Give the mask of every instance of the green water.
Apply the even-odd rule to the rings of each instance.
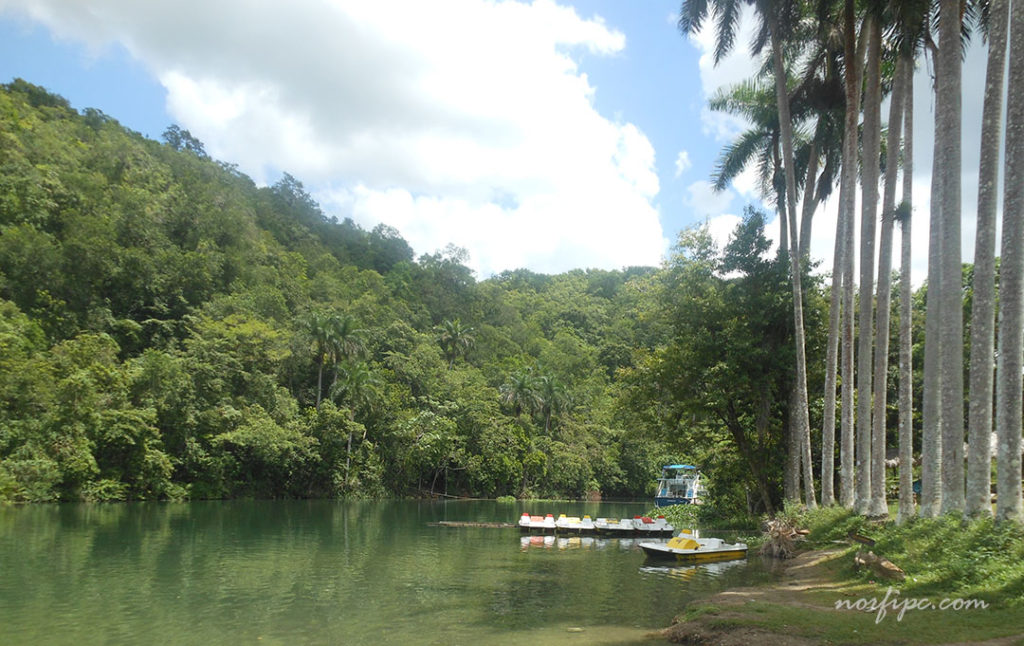
[[[517,504],[472,501],[438,502],[236,501],[171,504],[63,505],[0,508],[0,644],[439,644],[639,643],[649,631],[666,626],[687,601],[725,588],[767,578],[765,568],[757,559],[728,566],[681,569],[650,568],[640,550],[628,541],[525,539],[514,529],[432,527],[436,521],[516,521],[521,511],[623,516],[644,512],[645,504],[583,503]]]

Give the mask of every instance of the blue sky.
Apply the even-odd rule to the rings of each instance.
[[[351,217],[367,228],[383,223],[396,227],[419,253],[431,253],[450,243],[466,248],[479,277],[518,266],[548,273],[578,267],[616,268],[634,264],[658,264],[681,229],[705,220],[723,241],[747,202],[758,201],[749,174],[723,194],[712,194],[707,181],[720,148],[743,124],[706,110],[707,95],[717,87],[747,78],[755,66],[742,47],[715,69],[710,65],[708,33],[685,39],[674,26],[680,1],[540,0],[531,3],[454,0],[444,3],[302,1],[278,3],[235,0],[138,3],[131,0],[0,0],[0,83],[19,76],[68,98],[76,108],[95,107],[152,139],[174,122],[202,139],[213,157],[234,163],[260,183],[273,183],[284,170],[299,178],[332,216]],[[832,220],[825,212],[816,228],[812,249],[819,258],[830,254]],[[928,115],[918,117],[919,141],[927,136]],[[930,109],[925,88],[917,105]]]

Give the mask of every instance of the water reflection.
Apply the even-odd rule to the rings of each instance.
[[[704,564],[661,566],[646,565],[639,568],[640,572],[647,575],[663,576],[678,580],[689,581],[697,577],[708,577],[713,578],[720,577],[728,571],[740,567],[749,567],[746,559],[736,559],[738,560],[713,562]]]
[[[633,540],[590,537],[520,536],[515,529],[438,527],[437,521],[514,522],[526,505],[488,501],[458,502],[231,501],[175,504],[49,505],[0,509],[0,637],[2,644],[236,644],[392,644],[515,643],[526,636],[552,642],[568,639],[567,628],[584,628],[584,636],[636,634],[665,626],[687,601],[716,591],[727,582],[748,583],[764,574],[754,567],[715,578],[695,576],[690,584],[681,587],[677,578],[636,570],[644,561]],[[566,513],[619,516],[642,513],[644,504],[563,504]]]
[[[594,550],[617,549],[627,551],[634,550],[638,543],[638,539],[614,538],[605,538],[589,536],[565,536],[545,535],[522,535],[520,539],[521,551],[532,549],[587,550]]]

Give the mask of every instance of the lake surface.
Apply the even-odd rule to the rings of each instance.
[[[418,502],[272,501],[215,501],[186,503],[74,504],[0,508],[0,644],[403,644],[640,644],[648,632],[667,626],[688,600],[771,577],[760,559],[687,568],[653,568],[632,541],[522,537],[517,529],[453,528],[430,525],[442,520],[515,522],[522,512],[619,517],[644,513],[647,503],[500,503],[489,501]]]

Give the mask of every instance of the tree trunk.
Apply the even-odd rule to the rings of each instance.
[[[819,157],[816,143],[812,141],[805,178],[804,195],[802,202],[802,210],[799,233],[799,250],[801,262],[809,259],[809,249],[813,216],[817,208],[816,191],[816,181],[819,163]]]
[[[771,43],[782,147],[786,187],[786,209],[790,232],[790,263],[792,283],[794,318],[794,340],[796,352],[796,395],[798,400],[795,413],[798,432],[809,448],[809,422],[807,392],[805,342],[802,301],[801,268],[798,241],[796,206],[795,202],[796,188],[793,147],[793,135],[781,41],[777,23],[772,22]],[[816,508],[813,479],[805,483],[805,496],[807,507]]]
[[[1021,454],[1022,432],[1022,372],[1024,368],[1024,241],[1024,1],[1011,4],[1010,58],[1006,134],[1006,180],[1004,186],[1003,223],[1001,245],[998,375],[996,421],[998,441],[997,468],[997,519],[1024,521],[1024,504],[1021,487],[1022,471]]]
[[[873,510],[871,485],[872,473],[872,431],[871,420],[873,321],[872,316],[876,225],[877,215],[881,120],[880,115],[881,93],[880,83],[881,31],[874,16],[870,16],[866,24],[869,34],[865,75],[865,83],[862,170],[862,205],[860,239],[860,270],[857,359],[857,442],[856,460],[857,470],[857,512],[868,515]]]
[[[840,197],[840,219],[845,221],[843,235],[844,241],[842,289],[841,424],[840,477],[840,505],[851,509],[855,502],[854,452],[854,302],[855,298],[854,269],[854,233],[855,197],[857,177],[858,123],[863,59],[867,40],[864,33],[857,43],[854,0],[846,0],[844,6],[844,58],[853,61],[853,66],[848,66],[844,80],[846,105],[845,110],[843,156]]]
[[[921,471],[922,491],[919,513],[922,517],[935,517],[939,515],[942,495],[941,483],[942,473],[942,423],[941,390],[942,376],[940,372],[939,357],[943,349],[939,333],[941,312],[939,302],[942,289],[941,263],[941,232],[942,226],[940,193],[941,183],[940,161],[937,155],[933,157],[930,204],[927,294],[922,414],[922,460]]]
[[[914,517],[915,511],[913,488],[913,420],[912,319],[911,247],[912,221],[913,151],[913,85],[914,63],[912,54],[901,54],[901,63],[904,67],[905,76],[904,127],[903,201],[905,212],[901,224],[900,324],[899,349],[899,502],[897,522],[903,522]]]
[[[799,403],[795,381],[789,388],[787,405],[789,412],[786,422],[785,432],[786,450],[786,465],[783,477],[783,493],[785,501],[791,503],[799,503],[801,496],[800,482],[801,478],[801,460],[802,454],[798,428],[795,411]],[[781,213],[780,218],[785,216]]]
[[[318,369],[318,380],[317,385],[316,404],[316,408],[319,409],[321,403],[322,395],[322,382],[324,362],[322,355],[317,361]]]
[[[873,517],[888,517],[885,482],[887,380],[889,352],[891,276],[893,236],[899,146],[902,130],[905,72],[902,65],[897,65],[892,90],[888,124],[887,145],[882,212],[882,222],[879,245],[879,257],[876,308],[876,336],[873,383],[872,442],[871,458],[872,462],[871,500],[873,504],[868,514]]]
[[[837,223],[833,259],[833,267],[830,297],[829,326],[827,345],[822,434],[821,493],[821,502],[823,506],[835,505],[834,482],[836,419],[836,395],[840,308],[840,298],[842,286],[842,278],[843,254],[845,247],[843,236],[844,221],[841,207]]]
[[[937,74],[936,107],[936,158],[942,160],[942,245],[941,342],[944,350],[940,356],[940,370],[942,374],[942,512],[964,512],[964,457],[963,318],[961,240],[961,78],[962,74],[960,0],[943,0],[940,5],[940,46],[936,67]]]
[[[995,272],[994,262],[995,232],[1002,125],[1002,100],[1007,33],[1008,0],[992,0],[989,9],[989,48],[982,124],[977,223],[975,249],[971,324],[970,386],[968,433],[969,441],[965,514],[969,516],[991,515],[991,446],[994,352]]]

